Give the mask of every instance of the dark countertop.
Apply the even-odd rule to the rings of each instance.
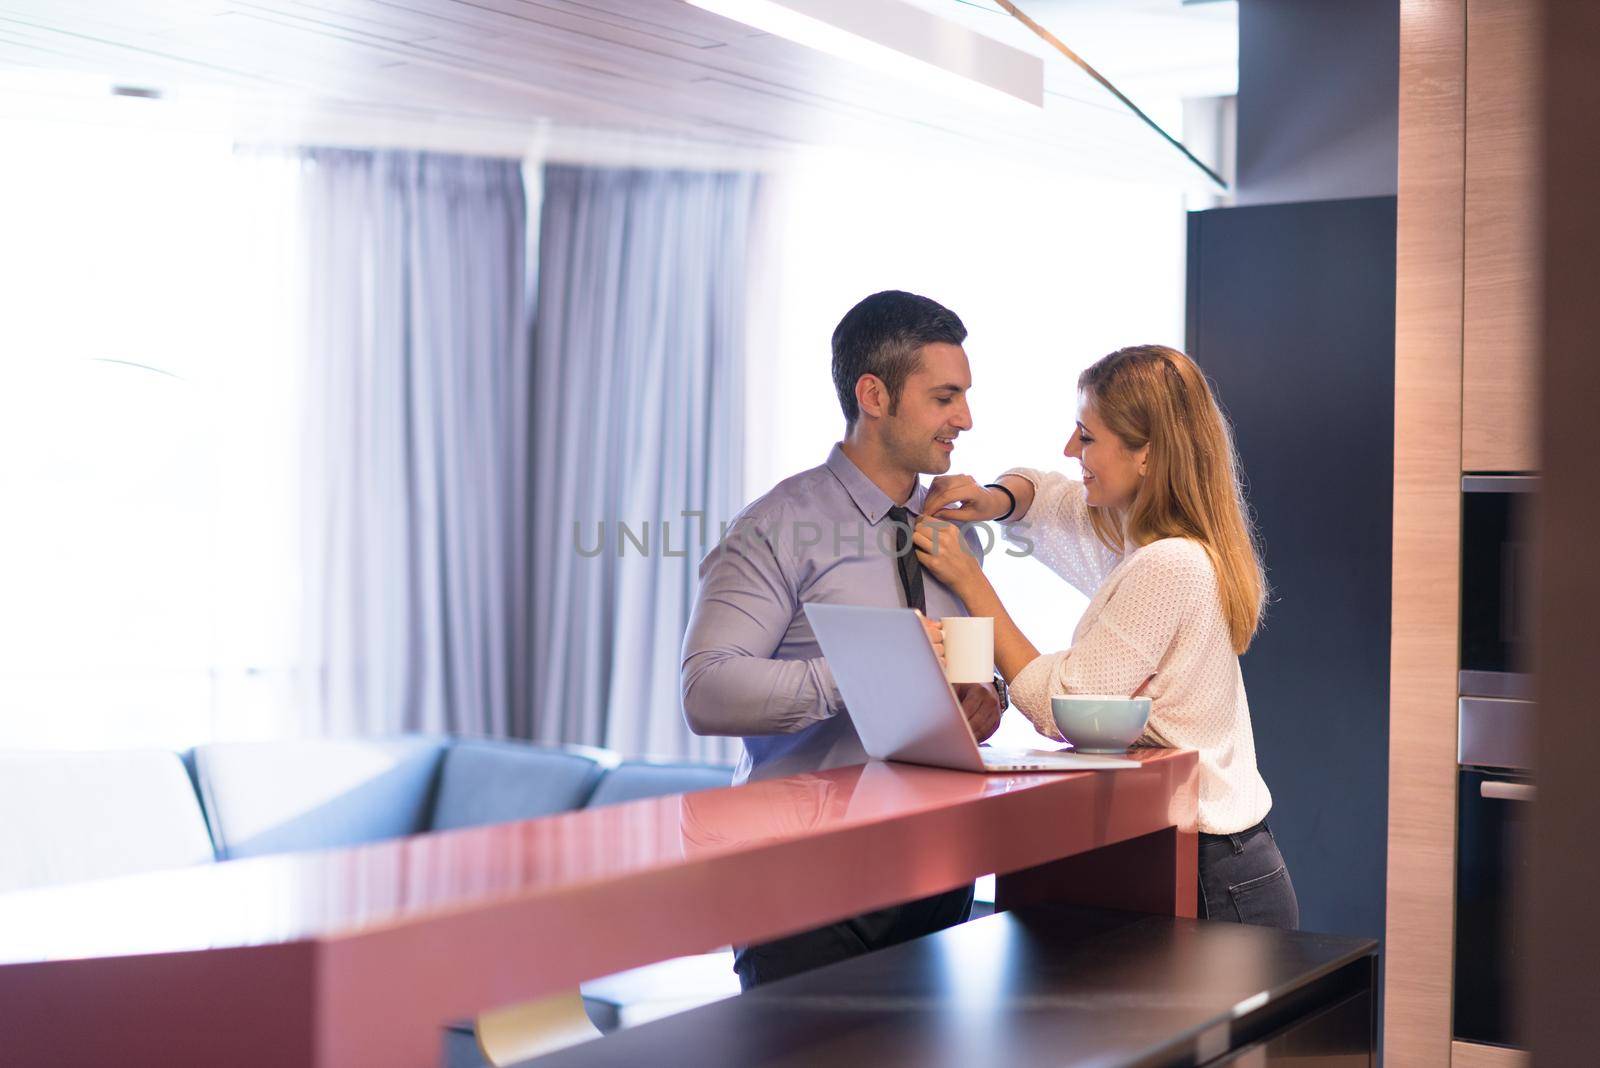
[[[747,994],[527,1062],[540,1068],[606,1065],[888,1065],[941,1066],[1066,1064],[1099,1066],[1198,1063],[1272,1032],[1282,1022],[1370,988],[1377,945],[1371,940],[1150,915],[1049,905],[996,914],[939,934],[757,989]]]

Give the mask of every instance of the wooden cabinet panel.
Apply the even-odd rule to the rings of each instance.
[[[1454,1041],[1452,1045],[1451,1068],[1530,1068],[1531,1055],[1524,1051],[1495,1046],[1483,1045]]]
[[[1538,149],[1537,3],[1533,0],[1467,0],[1465,244],[1463,307],[1463,469],[1471,471],[1537,470],[1537,364],[1538,328],[1537,239],[1539,230]]]
[[[1536,267],[1539,235],[1537,0],[1405,0],[1401,6],[1397,255],[1394,555],[1391,662],[1389,842],[1384,1053],[1389,1064],[1498,1066],[1518,1063],[1484,1047],[1451,1042],[1451,970],[1454,920],[1456,675],[1459,666],[1460,472],[1537,470],[1539,327],[1540,301]]]
[[[1401,9],[1395,363],[1394,507],[1391,636],[1390,753],[1384,1061],[1393,1066],[1444,1066],[1450,1061],[1456,798],[1456,713],[1459,621],[1464,161],[1465,0],[1404,4]]]

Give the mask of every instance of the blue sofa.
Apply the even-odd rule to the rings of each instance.
[[[377,739],[329,739],[205,744],[187,754],[196,787],[220,860],[359,844],[420,833],[544,816],[585,807],[604,777],[621,764],[604,751],[534,746],[516,742],[403,736]],[[719,768],[684,776],[684,789],[728,784],[732,775]]]
[[[0,892],[122,874],[280,853],[355,845],[419,833],[531,818],[667,794],[729,785],[731,767],[623,760],[608,751],[581,747],[546,747],[517,742],[413,735],[370,739],[328,739],[210,744],[186,751],[0,753]],[[585,984],[585,1005],[600,1030],[739,992],[727,953],[722,963],[691,957]],[[444,1037],[447,1064],[481,1065],[470,1025],[456,1025]]]
[[[192,781],[181,754],[163,751],[0,753],[0,892],[211,862],[216,859],[215,848]]]

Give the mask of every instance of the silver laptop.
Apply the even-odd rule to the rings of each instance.
[[[1140,767],[1139,762],[1119,757],[1038,750],[1012,753],[978,746],[918,616],[911,610],[806,603],[804,609],[867,753],[872,757],[976,772],[1093,770]]]

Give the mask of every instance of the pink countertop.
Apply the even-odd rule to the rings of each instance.
[[[0,896],[0,1041],[14,1053],[33,1051],[60,1064],[112,1056],[128,1064],[150,1055],[175,1065],[225,1056],[232,1063],[437,1064],[440,1024],[640,964],[740,941],[766,939],[956,886],[982,874],[1011,872],[1173,828],[1193,846],[1196,758],[1192,752],[1140,750],[1138,771],[989,775],[880,763],[489,827],[419,836],[356,848],[269,857]]]

